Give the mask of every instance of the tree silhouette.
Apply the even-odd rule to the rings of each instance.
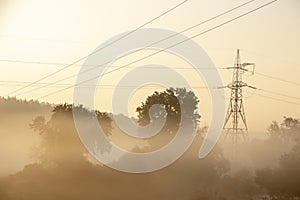
[[[177,130],[180,124],[181,120],[188,121],[192,123],[193,128],[196,128],[199,122],[200,116],[197,111],[199,101],[196,95],[192,91],[188,91],[184,88],[171,88],[161,92],[155,92],[150,96],[148,96],[145,102],[135,110],[138,112],[138,121],[141,126],[145,126],[151,122],[150,113],[150,109],[153,105],[158,104],[166,111],[164,113],[162,109],[157,109],[151,113],[152,118],[156,118],[163,117],[167,120],[163,131],[166,131],[172,134]]]
[[[282,155],[279,161],[279,166],[274,169],[268,169],[258,170],[256,173],[256,182],[261,186],[267,189],[270,195],[275,199],[295,199],[300,198],[300,186],[299,188],[300,182],[300,144],[298,141],[291,151]]]
[[[280,125],[277,121],[273,121],[269,127],[268,130],[268,134],[270,135],[270,139],[273,140],[280,140],[285,141],[294,140],[298,140],[300,136],[300,123],[299,119],[297,119],[290,117],[284,117],[284,119]]]
[[[106,133],[110,133],[111,129],[111,119],[107,113],[103,113],[98,111],[92,112],[86,109],[81,106],[74,107],[70,104],[63,104],[57,106],[53,109],[53,113],[50,120],[46,122],[45,118],[41,116],[36,117],[30,125],[31,128],[39,133],[42,137],[41,145],[36,149],[35,156],[39,161],[45,164],[56,165],[68,164],[85,160],[86,153],[87,153],[78,136],[73,119],[72,110],[74,109],[78,109],[82,115],[91,115],[94,113],[97,117],[101,125],[105,130]]]

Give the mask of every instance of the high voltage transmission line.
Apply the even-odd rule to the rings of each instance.
[[[196,35],[188,39],[190,39],[196,37],[202,34],[210,31],[224,25],[241,17],[251,13],[259,9],[277,1],[278,0],[274,0],[255,9],[250,11],[230,20],[226,21],[226,22],[221,24],[206,31]],[[214,19],[219,16],[221,16],[231,11],[247,4],[253,1],[255,0],[253,0],[248,2],[247,2],[236,7],[218,15],[214,17],[207,20],[206,21]],[[205,23],[205,21],[193,26],[188,28],[184,30],[183,31],[183,32],[191,29],[194,27],[195,27],[200,24]],[[56,63],[51,63],[33,62],[36,64],[54,64]],[[29,85],[33,85],[39,82],[40,81],[36,81],[34,82],[30,82]],[[129,66],[122,66],[117,69],[118,71],[118,69],[127,67]],[[186,42],[184,41],[181,42],[174,45],[177,45],[181,43]],[[289,95],[280,94],[283,96],[287,96]],[[148,57],[153,56],[153,54],[151,55],[145,57]],[[74,87],[76,85],[71,85],[71,87]],[[7,60],[3,60],[1,61],[6,61],[10,62]],[[200,88],[206,88],[204,87],[197,87]],[[69,65],[73,65],[71,64],[73,63],[69,64]],[[283,79],[277,78],[281,80]],[[261,91],[265,91],[267,90],[263,90]],[[298,97],[294,97],[292,98],[296,98]],[[74,66],[76,63],[73,64]],[[168,38],[163,39],[164,40]],[[144,59],[146,58],[141,58]],[[139,61],[142,59],[138,60]],[[224,69],[226,68],[221,68]],[[276,77],[271,77],[274,78]],[[49,83],[52,84],[54,83]],[[64,90],[66,89],[65,87]],[[278,94],[280,93],[275,93]],[[156,52],[155,54],[157,54]],[[93,67],[92,65],[91,67]],[[69,89],[68,87],[67,89]],[[57,93],[56,91],[55,93]],[[49,96],[48,94],[47,96]],[[291,97],[290,95],[289,97]],[[110,74],[110,71],[109,72]],[[28,85],[27,86],[28,88]]]
[[[66,63],[47,62],[36,61],[22,60],[0,60],[0,62],[22,63],[27,64],[46,65],[70,65]],[[295,85],[300,86],[300,83],[298,82],[287,80],[280,77],[268,75],[269,74],[261,73],[256,71],[256,75],[262,76],[268,78],[284,82]],[[194,70],[193,68],[179,67],[172,67],[172,69],[179,69],[190,70]],[[87,65],[81,64],[83,65],[77,64],[72,65],[82,67],[82,66],[89,67],[95,67],[95,65]],[[210,68],[201,67],[201,69],[213,70],[214,69]],[[219,67],[215,69],[227,69],[229,68],[223,67]],[[110,66],[110,68],[117,68],[121,66],[119,66]],[[129,66],[126,68],[134,68],[134,66]],[[152,69],[154,68],[158,68],[160,67],[153,66]],[[48,83],[50,85],[55,84],[57,83]],[[26,82],[29,84],[33,83],[35,82]],[[102,66],[97,66],[100,67]],[[7,82],[9,82],[8,80]],[[60,80],[59,82],[61,82]]]
[[[282,102],[291,104],[300,106],[300,103],[298,103],[282,99],[269,96],[258,94],[256,93],[253,95],[258,96],[265,98],[274,100]],[[246,93],[248,93],[247,91]]]
[[[295,85],[300,86],[300,83],[299,83],[292,81],[284,79],[277,77],[272,76],[267,74],[257,72],[256,74],[264,77],[280,81]]]
[[[141,25],[135,29],[129,32],[121,37],[114,40],[109,43],[101,48],[84,57],[80,58],[72,63],[63,67],[56,71],[41,78],[35,81],[35,83],[39,82],[60,72],[83,60],[92,55],[96,53],[101,51],[111,45],[132,34],[133,33],[149,24],[163,16],[169,13],[189,1],[190,0],[185,0],[180,3],[176,5],[154,18]],[[13,94],[28,87],[29,85],[23,87],[13,91],[6,95],[8,96]]]
[[[118,57],[113,60],[97,65],[96,66],[86,70],[82,71],[81,74],[88,72],[102,66],[104,66],[116,60],[120,59],[129,55],[146,49],[154,45],[174,37],[182,33],[186,32],[195,28],[208,22],[227,14],[248,4],[256,0],[250,0],[233,8],[219,14],[206,20],[202,21],[199,23],[195,25],[189,27],[177,33],[175,33],[167,37],[155,42],[148,45],[147,46],[140,49],[135,50],[124,55]],[[49,86],[53,84],[61,82],[72,78],[78,76],[78,74],[75,74],[58,80],[49,85]],[[20,93],[15,96],[20,95],[26,94],[46,87],[48,86],[46,85],[44,85],[44,86]],[[24,87],[19,89],[19,91],[24,89],[27,87]],[[130,66],[125,66],[121,68],[123,68],[128,67]],[[15,90],[14,94],[16,92]]]
[[[43,98],[56,94],[74,87],[85,83],[91,80],[93,80],[111,73],[116,71],[133,64],[158,54],[167,50],[174,47],[186,42],[192,39],[200,36],[211,31],[219,28],[236,20],[243,17],[248,15],[269,5],[279,0],[274,0],[260,6],[253,9],[238,16],[224,22],[207,30],[194,35],[186,39],[172,45],[166,48],[160,50],[147,56],[141,58],[125,65],[120,67],[104,73],[99,76],[92,77],[89,79],[73,85],[74,86],[67,87],[63,89],[50,93],[47,94],[40,97],[38,98]]]
[[[271,1],[247,12],[231,19],[232,20],[227,20],[227,21],[207,30],[188,38],[180,42],[170,46],[166,48],[154,53],[142,58],[132,62],[124,66],[112,70],[105,73],[100,76],[102,76],[126,67],[130,65],[145,59],[155,55],[166,50],[176,46],[189,40],[197,37],[213,30],[223,26],[229,23],[247,15],[256,11],[277,1],[278,0],[274,0],[272,1]],[[72,86],[72,87],[65,88],[63,89],[50,94],[45,95],[39,98],[44,98],[44,97],[52,95],[68,89],[94,79],[99,77],[98,76],[90,79],[77,84]],[[39,81],[36,81],[32,83],[36,83]],[[20,88],[19,90],[21,90]]]
[[[66,63],[47,62],[36,61],[22,60],[0,60],[0,62],[22,63],[27,64],[46,65],[70,65]],[[275,76],[267,75],[269,74],[261,73],[256,71],[256,75],[257,75],[272,79],[295,85],[300,86],[300,83],[298,82],[292,81]],[[172,67],[172,69],[195,70],[193,68],[179,67]],[[95,65],[87,65],[81,64],[83,65],[77,64],[72,65],[82,67],[82,66],[89,67],[95,67]],[[63,80],[56,82],[50,82],[46,84],[53,85],[54,85]],[[208,68],[202,67],[201,66],[201,70],[204,69],[210,70],[214,70],[214,69],[207,67]],[[227,69],[229,68],[223,67],[218,67],[215,69]],[[117,68],[121,66],[119,66],[110,66],[110,68]],[[133,68],[136,66],[129,66],[125,68]],[[155,66],[151,67],[148,68],[158,68],[159,70],[159,67]],[[33,83],[35,82],[26,82],[29,84]],[[147,68],[147,66],[145,66],[143,67]],[[97,67],[101,67],[103,66],[99,66]],[[73,76],[71,77],[76,77],[74,76]],[[8,81],[7,81],[5,82],[10,82]]]
[[[293,96],[280,93],[268,90],[257,88],[257,90],[263,91],[263,92],[276,95],[282,96],[294,99],[300,100],[300,97],[297,97]]]
[[[14,81],[0,80],[0,86],[10,87],[21,86],[32,83],[33,82],[23,81]],[[285,97],[293,99],[300,100],[300,97],[293,96],[273,91],[260,88],[256,88],[255,92],[263,92],[276,95]],[[79,85],[87,88],[90,87],[100,86],[105,89],[115,89],[117,85],[100,85],[86,84],[82,84],[84,85]],[[203,86],[191,86],[192,88],[199,89],[209,89],[207,88],[215,89],[219,89],[224,87],[222,86],[215,86],[211,87]],[[54,87],[48,86],[51,88],[59,88],[67,86],[73,86],[73,84],[63,83],[59,83],[52,85]],[[29,87],[38,87],[41,85],[46,85],[50,83],[46,82],[40,82],[32,85]],[[118,88],[135,88],[139,86],[137,86],[118,86]],[[155,89],[158,87],[154,86],[145,86],[143,88],[151,89]],[[250,94],[253,95],[262,96],[268,98],[272,98],[274,97],[253,93],[255,94]],[[284,99],[280,99],[276,98],[276,100],[284,102],[286,102]],[[289,103],[295,103],[296,105],[300,105],[295,102],[287,102]],[[248,93],[247,91],[244,92]],[[248,98],[250,97],[245,97]]]

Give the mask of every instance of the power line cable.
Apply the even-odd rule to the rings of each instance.
[[[95,86],[99,87],[101,86],[101,89],[125,89],[138,88],[140,87],[138,86],[122,86],[106,85],[81,85],[77,87],[80,87],[84,88],[95,87]],[[144,86],[139,88],[147,89],[157,89],[161,87],[153,86]],[[191,86],[192,88],[199,89],[208,89],[211,87],[201,86]],[[66,86],[54,85],[53,85],[48,88],[61,88]],[[8,85],[12,87],[18,86],[22,86],[22,84],[11,84],[13,85]],[[35,85],[33,85],[29,87],[38,87]],[[213,87],[215,88],[210,88],[213,89],[217,89],[217,87]],[[1,86],[2,86],[1,82],[0,85]],[[174,87],[178,88],[175,86],[174,86]]]
[[[72,63],[66,63],[50,62],[35,61],[21,60],[16,60],[12,59],[12,60],[7,59],[4,59],[0,60],[0,62],[16,63],[28,64],[41,65],[69,65]],[[73,66],[87,66],[93,67],[96,65],[87,65],[73,64]]]
[[[145,47],[138,49],[118,57],[114,59],[91,68],[83,71],[79,74],[83,74],[102,66],[103,66],[121,58],[123,58],[129,55],[146,49],[154,45],[169,39],[174,37],[178,35],[193,29],[208,22],[227,14],[246,5],[251,3],[255,1],[256,0],[250,0],[231,9],[225,11],[215,16],[201,22],[195,25],[189,27],[177,33],[175,33],[165,38],[163,38],[160,40],[150,44]],[[53,84],[58,83],[72,78],[78,76],[78,74],[74,74],[69,76],[58,80],[54,82],[53,83]],[[45,85],[38,88],[32,89],[28,91],[26,91],[22,93],[16,94],[18,95],[22,95],[47,87],[47,85]],[[51,84],[49,84],[48,86],[53,85]],[[123,68],[127,67],[129,66],[126,66]]]
[[[267,6],[279,0],[273,0],[247,12],[231,19],[224,22],[207,30],[202,32],[195,35],[170,46],[166,48],[156,52],[137,60],[118,68],[107,72],[102,74],[99,76],[93,77],[87,80],[81,82],[69,87],[59,90],[55,92],[50,93],[40,97],[38,98],[44,98],[61,92],[71,88],[87,82],[91,80],[93,80],[105,75],[109,74],[113,72],[121,69],[127,66],[135,63],[148,58],[164,51],[174,47],[192,39],[200,36],[211,31],[219,28],[238,19],[250,14]]]
[[[300,63],[298,63],[294,61],[292,61],[288,59],[284,59],[273,56],[263,54],[263,53],[251,51],[252,50],[240,49],[243,51],[249,54],[251,54],[257,56],[258,56],[265,59],[274,61],[275,60],[279,62],[287,64],[285,63],[288,63],[292,65],[292,66],[296,66],[299,67],[300,65]]]
[[[284,82],[295,85],[300,86],[300,83],[299,83],[292,81],[284,79],[277,77],[262,73],[256,72],[255,73],[255,74],[268,78]]]
[[[68,65],[71,63],[65,63],[47,62],[34,61],[24,60],[0,60],[0,62],[4,62],[19,63],[29,64],[44,65]],[[82,67],[82,66],[93,67],[94,69],[100,67],[104,67],[106,66],[93,65],[81,64],[83,65],[78,64],[74,64],[73,66],[77,66]],[[172,67],[172,69],[182,69],[191,70],[194,68],[180,67]],[[144,66],[144,68],[161,68],[157,66],[148,66],[150,67]],[[213,68],[207,67],[201,67],[201,69],[211,69]],[[110,68],[117,68],[121,66],[119,66],[110,66]],[[216,69],[226,69],[228,68],[220,67]],[[127,68],[134,68],[134,66],[130,67],[129,65]],[[50,82],[49,84],[51,84]]]
[[[40,89],[49,87],[50,86],[54,85],[63,81],[65,81],[77,76],[78,76],[78,74],[74,74],[74,75],[69,76],[47,84],[41,86],[37,88],[34,88],[30,90],[20,93],[18,93],[18,95],[22,95],[30,93]],[[131,63],[125,66],[119,67],[115,66],[115,69],[114,69],[108,72],[110,73],[112,71],[116,71],[122,68],[133,68],[129,66],[132,64],[134,64],[135,63]],[[210,70],[227,69],[225,68],[214,68],[202,67],[197,69],[206,70]],[[179,68],[173,67],[172,69],[189,70],[196,70],[193,68]],[[88,69],[88,70],[82,72],[85,73],[90,70],[92,69]],[[152,67],[154,68],[161,69],[158,67]],[[147,68],[153,68],[151,67],[144,67]]]
[[[113,44],[130,35],[140,29],[156,20],[165,15],[169,13],[177,8],[181,6],[185,3],[189,1],[190,0],[185,0],[180,3],[174,6],[156,17],[155,17],[149,21],[148,21],[135,29],[120,37],[97,50],[91,53],[90,54],[79,59],[70,64],[63,67],[58,70],[51,73],[33,82],[34,83],[35,83],[39,82],[56,74],[64,70],[81,61],[94,54],[99,52],[109,46]],[[6,95],[7,96],[11,95],[26,88],[32,84],[29,84],[25,86],[17,89],[13,91]]]
[[[270,99],[278,101],[287,103],[291,104],[298,105],[300,106],[300,103],[296,103],[296,102],[289,101],[282,99],[268,96],[259,94],[258,95],[257,93],[253,95],[260,96],[261,97]]]
[[[118,87],[119,88],[136,88],[141,86],[135,85],[126,85],[120,86],[109,84],[105,85],[101,85],[85,84],[86,85],[81,85],[79,86],[86,87],[91,87],[100,86],[114,88]],[[0,79],[0,85],[5,86],[22,86],[22,85],[31,83],[32,82],[20,81],[1,81]],[[58,84],[52,85],[55,86],[59,87],[66,86],[73,86],[73,84],[63,83]],[[210,88],[219,89],[219,87],[198,86],[190,86],[193,88]],[[39,82],[41,83],[37,83],[29,87],[37,87],[41,84],[50,84],[46,82]],[[142,88],[148,88],[146,87],[152,88],[156,88],[158,87],[154,85],[152,86],[142,86]]]
[[[22,86],[25,84],[29,84],[33,82],[21,81],[10,81],[0,80],[0,85],[3,86]],[[281,93],[269,90],[258,88],[257,88],[253,91],[260,91],[268,93],[286,97],[295,99],[300,100],[300,97],[297,97]],[[112,84],[106,85],[100,85],[84,84],[86,85],[81,85],[79,86],[86,87],[90,87],[99,86],[114,89],[112,88],[116,88],[116,85],[110,85]],[[190,86],[193,88],[208,88],[217,89],[221,89],[224,87],[220,87],[216,86],[214,87],[200,86]],[[59,83],[52,86],[57,86],[54,88],[68,86],[73,86],[73,84],[63,83]],[[50,83],[46,82],[41,82],[30,86],[33,87],[37,87],[40,85],[46,85]],[[139,86],[137,86],[118,86],[118,88],[135,88]],[[146,86],[142,88],[158,88],[155,86]],[[254,93],[250,95],[252,96],[255,95]],[[249,97],[248,97],[246,98],[251,98]]]
[[[280,93],[268,90],[262,89],[260,89],[258,88],[259,91],[262,91],[268,93],[277,95],[286,97],[295,99],[300,100],[300,98],[298,97],[293,96],[284,94],[282,93]]]
[[[300,86],[300,83],[284,79],[281,79],[283,78],[273,76],[266,74],[258,72],[255,71],[255,74],[257,74],[257,75],[272,79],[284,82],[295,85]],[[225,69],[232,69],[232,67],[228,67]],[[245,71],[250,71],[247,69],[242,69]],[[254,72],[250,72],[253,73],[254,73]]]

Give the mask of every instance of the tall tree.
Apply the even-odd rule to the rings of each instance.
[[[180,126],[181,120],[190,121],[194,129],[198,125],[200,117],[198,113],[198,105],[199,101],[196,95],[192,91],[188,91],[184,88],[171,88],[161,92],[155,92],[150,96],[147,97],[146,101],[142,103],[142,105],[137,108],[135,112],[138,112],[138,121],[140,125],[145,126],[151,122],[151,116],[153,119],[157,118],[162,117],[166,119],[166,123],[163,130],[168,132],[171,134],[175,132],[178,128]],[[150,113],[150,109],[154,104],[159,104],[162,109],[157,109],[153,111],[155,112]],[[162,112],[164,108],[165,112]]]

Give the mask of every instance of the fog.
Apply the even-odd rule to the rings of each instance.
[[[194,142],[181,158],[171,165],[158,171],[144,174],[133,174],[116,171],[101,164],[88,153],[81,142],[75,129],[72,112],[72,105],[53,105],[30,102],[13,99],[1,99],[1,129],[0,153],[1,157],[0,199],[119,199],[185,199],[190,200],[215,199],[296,199],[300,197],[299,189],[294,185],[300,183],[300,163],[299,154],[300,150],[298,139],[300,123],[296,118],[283,118],[283,122],[275,123],[270,118],[270,129],[261,133],[265,139],[253,138],[247,142],[241,141],[235,144],[229,139],[223,140],[222,136],[211,153],[205,159],[198,159],[198,153],[208,128],[202,127],[200,122]],[[133,139],[122,132],[110,118],[112,114],[98,113],[100,123],[105,127],[109,140],[119,146],[133,152],[150,152],[158,149],[171,140],[175,136],[164,129],[159,135],[147,140]],[[167,126],[175,127],[177,123],[173,122]],[[111,151],[108,147],[103,151]]]
[[[36,102],[16,101],[16,99],[12,99],[6,100],[0,97],[0,138],[1,136],[0,145],[0,157],[2,161],[0,167],[0,176],[11,174],[21,170],[25,165],[33,162],[32,155],[32,149],[39,143],[40,139],[38,135],[34,131],[30,129],[29,125],[34,118],[39,115],[43,115],[49,117],[51,114],[52,107],[49,105],[43,105]]]

